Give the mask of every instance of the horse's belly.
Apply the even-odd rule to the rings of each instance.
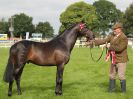
[[[55,59],[53,53],[52,55],[46,54],[48,53],[44,53],[41,51],[42,52],[36,51],[36,54],[34,51],[34,55],[32,51],[32,53],[29,53],[28,57],[28,61],[34,64],[42,66],[52,65],[56,65]]]
[[[41,58],[37,57],[29,61],[32,63],[37,64],[35,65],[46,66],[52,66],[56,65],[56,63],[54,59],[52,58]]]
[[[56,50],[58,51],[54,51],[50,53],[42,53],[42,50],[40,55],[40,53],[38,54],[36,54],[37,52],[35,54],[31,54],[31,56],[29,53],[29,57],[30,56],[28,59],[29,61],[37,65],[44,66],[53,66],[58,65],[63,63],[66,64],[67,63],[69,59],[69,55],[66,55],[64,52],[60,51]]]

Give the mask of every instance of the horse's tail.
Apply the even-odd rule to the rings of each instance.
[[[10,54],[6,68],[4,73],[3,80],[6,82],[10,82],[14,80],[14,76],[18,73],[21,68],[24,68],[22,67],[25,62],[26,58],[25,54],[27,53],[27,49],[25,48],[24,41],[23,42],[21,41],[19,42],[14,44],[10,49]],[[20,61],[21,59],[21,64],[19,63]],[[27,45],[27,42],[26,43]]]
[[[14,67],[12,61],[11,62],[11,57],[9,57],[8,61],[4,74],[3,79],[5,82],[9,82],[13,81],[13,71]]]
[[[4,73],[3,80],[8,83],[8,82],[12,82],[14,78],[13,74],[14,70],[14,62],[13,64],[14,57],[16,53],[16,47],[14,44],[10,49],[10,54],[8,60],[8,62]]]

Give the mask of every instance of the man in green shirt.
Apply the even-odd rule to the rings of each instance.
[[[120,81],[121,86],[121,90],[122,92],[126,92],[126,80],[125,75],[126,67],[128,59],[127,50],[128,40],[126,36],[123,32],[123,30],[122,32],[123,27],[122,23],[117,22],[113,27],[113,32],[112,34],[107,36],[106,38],[102,39],[94,40],[90,42],[87,43],[87,45],[95,45],[95,46],[104,44],[109,43],[111,44],[108,47],[107,45],[108,50],[115,53],[115,64],[113,63],[111,63],[109,73],[109,92],[113,92],[115,89],[115,83],[116,75],[117,73]]]

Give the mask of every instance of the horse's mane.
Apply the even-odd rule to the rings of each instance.
[[[74,27],[78,24],[76,23],[72,23],[74,24],[70,24],[69,28],[65,29],[63,32],[59,32],[59,34],[55,37],[53,38],[55,39],[59,37],[66,32],[68,32]]]

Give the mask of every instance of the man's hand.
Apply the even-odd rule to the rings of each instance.
[[[89,46],[93,45],[93,42],[91,41],[89,41],[85,43],[87,44],[85,45]]]
[[[94,45],[94,41],[92,40],[87,42],[86,41],[86,45],[91,47],[91,49]]]
[[[110,48],[110,44],[106,44],[105,48],[106,47],[108,50]]]

